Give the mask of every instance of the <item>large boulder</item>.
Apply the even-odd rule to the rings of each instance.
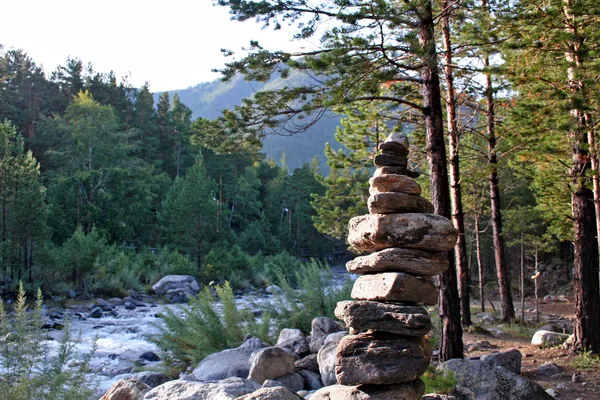
[[[347,326],[360,330],[373,330],[412,336],[425,336],[431,329],[431,319],[425,308],[418,306],[410,306],[399,304],[375,302],[376,301],[342,301],[337,304],[335,311],[336,317],[345,322]]]
[[[561,344],[569,338],[570,334],[565,334],[544,330],[539,330],[532,336],[531,344],[541,347],[551,347],[556,346]]]
[[[276,387],[267,387],[259,389],[256,391],[246,395],[237,398],[237,400],[298,400],[302,398],[300,397],[286,388],[281,386]]]
[[[436,287],[432,282],[403,273],[397,272],[385,272],[376,274],[362,275],[356,280],[353,287],[351,295],[353,299],[360,300],[378,301],[387,302],[404,302],[416,304],[421,303],[428,306],[432,306],[438,303],[438,292]]]
[[[332,333],[341,331],[342,327],[334,320],[330,318],[324,317],[317,317],[312,320],[311,325],[311,337],[309,345],[311,353],[318,353],[320,349],[323,345],[326,337]]]
[[[301,359],[296,361],[295,364],[297,370],[308,370],[314,372],[319,372],[319,365],[317,359],[317,354],[310,354],[305,357]]]
[[[403,272],[415,275],[422,275],[429,276],[438,275],[444,272],[448,267],[448,259],[445,253],[429,252],[414,249],[396,248],[389,248],[365,256],[357,257],[346,264],[346,268],[349,272],[359,274],[382,272]]]
[[[321,375],[322,383],[326,386],[335,384],[337,382],[335,374],[335,366],[337,350],[337,347],[339,343],[346,334],[346,332],[337,332],[329,335],[326,338],[323,345],[319,351],[317,357],[319,367],[319,371]]]
[[[304,389],[304,380],[303,376],[296,372],[292,372],[292,373],[282,376],[275,380],[280,383],[288,389],[294,393]]]
[[[258,338],[250,338],[237,348],[226,350],[216,353],[210,355],[201,361],[192,373],[195,380],[200,381],[213,381],[233,377],[247,378],[250,368],[250,360],[253,353],[265,347],[266,347]]]
[[[260,389],[260,385],[253,381],[240,378],[229,378],[227,379],[210,382],[200,382],[176,380],[168,382],[153,389],[145,395],[144,400],[232,400]]]
[[[310,398],[312,400],[420,400],[425,390],[423,382],[420,379],[409,383],[396,385],[369,385],[353,386],[339,385],[327,386],[315,392]]]
[[[478,360],[474,360],[452,359],[443,363],[438,366],[438,370],[443,373],[452,372],[457,380],[457,390],[471,398],[485,400],[552,400],[553,398],[545,392],[543,388],[537,384],[526,379],[510,371],[503,367],[495,366],[491,363]]]
[[[511,349],[503,352],[495,352],[481,356],[481,361],[486,362],[494,366],[501,366],[518,375],[520,375],[521,371],[522,354],[519,350],[515,349]]]
[[[292,373],[295,369],[295,357],[293,356],[283,349],[278,347],[270,347],[257,351],[252,357],[248,378],[256,382],[261,384],[268,379],[274,380],[285,375]]]
[[[392,247],[401,247],[435,251],[447,251],[453,248],[456,242],[458,234],[451,221],[444,217],[435,214],[407,213],[405,214],[373,214],[358,216],[351,219],[348,226],[349,233],[348,238],[349,244],[357,250],[370,252],[377,251]]]
[[[304,335],[299,329],[289,329],[287,328],[280,331],[276,346],[282,348],[299,356],[302,357],[310,353],[310,349],[309,344]]]
[[[151,389],[148,385],[134,378],[118,380],[99,400],[142,400],[147,392],[148,393]]]
[[[200,291],[200,287],[197,281],[194,277],[186,275],[167,275],[157,282],[152,288],[156,294],[162,296],[167,294],[171,290],[187,292],[191,293],[196,294]]]
[[[404,383],[416,380],[423,374],[431,361],[432,351],[426,340],[422,337],[415,337],[378,332],[369,332],[364,334],[344,336],[338,345],[335,366],[337,382],[344,385],[374,384],[379,385]]]

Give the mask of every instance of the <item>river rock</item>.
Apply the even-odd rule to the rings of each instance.
[[[353,299],[358,300],[393,302],[421,303],[428,306],[437,305],[438,297],[437,287],[433,283],[404,273],[392,272],[385,272],[376,274],[364,275],[360,276],[354,283],[351,295]]]
[[[144,400],[226,400],[235,399],[239,397],[253,392],[260,389],[260,385],[253,381],[235,377],[217,381],[207,382],[200,382],[176,380],[168,382],[153,389],[145,395]]]
[[[211,381],[233,377],[247,378],[250,368],[250,360],[252,353],[266,347],[258,338],[250,338],[237,348],[229,349],[209,355],[201,361],[192,373],[195,380],[202,381]]]
[[[389,192],[395,192],[416,195],[421,195],[422,189],[420,185],[412,178],[405,175],[389,174],[370,178],[369,183],[369,193],[371,194]]]
[[[375,166],[380,167],[397,167],[406,168],[408,163],[407,157],[398,154],[390,153],[383,153],[375,156],[374,161]]]
[[[358,257],[346,263],[346,268],[349,273],[361,274],[379,272],[404,272],[409,274],[423,276],[421,275],[429,276],[438,275],[444,272],[448,267],[448,258],[446,253],[433,253],[415,249],[395,248],[389,248],[364,256]]]
[[[432,354],[431,348],[423,337],[414,337],[378,332],[370,332],[361,334],[344,336],[337,347],[336,365],[335,369],[337,382],[344,385],[374,384],[379,385],[404,383],[416,380],[424,373],[430,362]]]
[[[337,346],[346,334],[346,332],[336,332],[327,336],[321,349],[319,350],[317,358],[322,382],[325,386],[336,384],[336,373],[335,371],[336,355]]]
[[[265,387],[246,395],[237,398],[236,400],[298,400],[302,398],[300,397],[286,388],[281,386],[276,387]]]
[[[252,357],[248,378],[258,383],[262,384],[265,380],[270,379],[274,380],[285,375],[292,373],[295,369],[295,357],[290,354],[283,349],[278,347],[269,347],[257,351]]]
[[[275,379],[288,389],[295,393],[299,391],[304,389],[304,379],[299,373],[293,372],[292,373],[279,377]]]
[[[103,312],[102,308],[98,307],[96,307],[90,312],[89,317],[92,318],[101,318],[103,314]]]
[[[151,388],[153,388],[163,384],[173,379],[164,374],[159,372],[149,371],[143,371],[136,374],[132,377],[146,384]]]
[[[492,365],[497,366],[501,366],[518,375],[520,375],[521,371],[522,354],[519,350],[515,349],[511,349],[503,352],[495,352],[488,354],[484,355],[480,358],[482,362],[486,362]]]
[[[560,333],[543,330],[537,330],[531,339],[531,344],[541,347],[551,347],[556,346],[562,343],[569,338],[569,335]]]
[[[343,321],[350,327],[361,330],[373,330],[412,336],[425,336],[431,329],[431,318],[427,312],[423,307],[389,303],[384,303],[373,301],[344,301],[338,302],[335,312],[336,317]]]
[[[310,354],[305,357],[295,362],[295,366],[297,370],[306,370],[314,372],[319,372],[319,365],[317,359],[317,354]]]
[[[334,320],[330,318],[324,317],[317,317],[312,320],[311,325],[311,339],[309,344],[311,353],[318,353],[324,342],[326,337],[331,333],[338,332],[342,330],[341,326]]]
[[[148,385],[134,378],[118,380],[116,383],[112,385],[108,391],[99,400],[143,400],[145,394],[149,392],[151,389]]]
[[[464,393],[467,398],[493,400],[552,400],[553,398],[547,394],[541,386],[522,377],[502,367],[478,360],[452,359],[443,363],[438,366],[438,370],[443,373],[452,372],[457,380],[457,388],[460,393]]]
[[[408,155],[409,151],[409,144],[407,136],[405,134],[398,132],[389,135],[378,147],[380,151],[404,155]]]
[[[324,387],[316,392],[311,396],[310,400],[420,400],[425,390],[425,385],[420,379],[409,383],[392,385],[364,385],[356,386],[336,385]]]
[[[174,289],[191,293],[196,294],[200,291],[200,287],[197,281],[194,277],[186,275],[167,275],[157,282],[152,288],[156,294],[161,295],[166,295],[169,291]]]
[[[393,167],[385,166],[377,168],[373,176],[374,177],[379,177],[385,175],[405,175],[412,178],[417,178],[421,175],[418,172],[409,170],[405,167]]]
[[[151,351],[149,351],[142,353],[139,357],[139,359],[148,361],[153,362],[157,362],[161,360],[161,358],[155,353]]]
[[[428,200],[421,196],[402,193],[390,192],[383,193],[376,193],[370,196],[368,200],[368,209],[371,214],[409,213],[433,213],[434,209],[433,205]]]
[[[536,376],[540,377],[549,378],[564,371],[562,367],[559,366],[555,363],[551,363],[547,362],[539,366],[536,370]]]
[[[304,382],[304,387],[308,390],[317,390],[324,386],[323,385],[320,374],[307,370],[301,370],[297,372],[303,378]]]
[[[392,247],[399,247],[438,251],[447,251],[453,248],[458,237],[457,232],[451,221],[444,217],[433,214],[407,213],[405,214],[372,214],[354,217],[349,222],[349,229],[348,241],[351,246],[360,251],[376,251]]]
[[[304,335],[299,329],[292,329],[284,328],[280,333],[277,342],[276,346],[287,350],[301,357],[309,354],[310,350],[309,344]]]

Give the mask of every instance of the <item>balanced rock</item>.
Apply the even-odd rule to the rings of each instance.
[[[372,214],[354,217],[349,222],[349,229],[348,241],[351,246],[360,251],[376,251],[392,247],[402,247],[436,251],[447,251],[453,248],[457,239],[457,231],[450,220],[444,217],[433,214],[405,213],[407,214]]]
[[[423,337],[414,337],[378,332],[369,332],[362,334],[345,336],[340,342],[337,348],[336,366],[335,371],[338,384],[347,385],[374,384],[379,385],[405,383],[416,380],[424,373],[430,362],[432,353],[431,349]]]
[[[376,169],[376,170],[373,176],[378,177],[385,175],[393,174],[400,175],[405,175],[412,178],[417,178],[421,175],[418,172],[409,170],[405,167],[396,167],[384,166]]]
[[[438,294],[436,286],[430,282],[404,273],[390,272],[366,275],[361,276],[355,281],[351,295],[354,300],[365,300],[391,302],[421,303],[428,306],[432,306],[436,304],[438,300]]]
[[[417,195],[421,195],[422,191],[421,186],[412,178],[405,175],[389,174],[370,178],[369,183],[369,190],[370,194],[389,192],[396,192]]]
[[[434,213],[434,206],[426,199],[420,196],[394,192],[387,192],[385,193],[377,193],[370,196],[368,200],[368,209],[371,214],[407,213]]]
[[[425,308],[418,306],[410,306],[399,304],[383,303],[372,301],[344,301],[338,302],[335,312],[336,317],[345,322],[349,326],[361,330],[372,330],[412,336],[422,336],[427,334],[431,329],[431,319]]]
[[[397,385],[366,385],[354,386],[336,385],[324,387],[313,394],[310,399],[313,400],[420,400],[426,388],[420,379],[409,383]]]
[[[414,249],[396,248],[389,248],[364,256],[358,257],[346,263],[346,270],[352,273],[359,274],[382,272],[404,272],[409,274],[429,276],[438,275],[445,271],[448,267],[448,259],[446,254],[442,253],[433,253]]]
[[[383,152],[387,152],[392,153],[403,155],[408,155],[409,151],[409,143],[407,138],[405,134],[399,133],[392,133],[379,145],[379,149]]]
[[[407,168],[408,160],[406,156],[404,156],[392,153],[383,153],[375,156],[374,161],[375,166],[380,167],[400,167]]]

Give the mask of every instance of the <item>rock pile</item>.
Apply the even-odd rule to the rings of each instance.
[[[362,275],[356,280],[352,292],[353,301],[340,302],[334,313],[349,326],[351,334],[343,337],[337,348],[335,374],[339,384],[337,388],[324,388],[315,393],[314,399],[358,398],[363,399],[420,399],[425,388],[420,378],[430,363],[432,351],[424,336],[431,330],[431,318],[422,306],[434,306],[438,299],[437,289],[431,278],[448,268],[446,252],[455,246],[457,232],[449,219],[433,214],[434,206],[421,195],[421,187],[413,178],[417,174],[407,169],[408,141],[404,135],[393,134],[380,144],[381,154],[375,157],[376,172],[370,182],[369,215],[354,217],[349,224],[349,243],[357,250],[372,253],[347,262],[347,271]]]

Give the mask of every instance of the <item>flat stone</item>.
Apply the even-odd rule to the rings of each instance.
[[[358,251],[367,251],[371,252],[393,247],[399,247],[438,251],[449,251],[455,246],[458,234],[451,221],[444,217],[433,214],[408,213],[404,214],[372,214],[354,217],[349,222],[348,243]]]
[[[432,253],[414,249],[396,248],[389,248],[364,256],[358,257],[346,263],[346,268],[349,273],[361,274],[379,272],[403,272],[415,275],[422,275],[429,276],[438,275],[444,272],[448,267],[448,258],[446,253]]]
[[[384,175],[394,174],[399,175],[405,175],[412,178],[417,178],[421,175],[418,172],[409,170],[405,167],[393,167],[386,166],[377,168],[373,176],[378,177]]]
[[[377,193],[370,196],[368,200],[368,209],[371,214],[409,213],[434,213],[434,206],[425,198],[420,196],[394,192],[387,192],[385,193]]]
[[[406,135],[402,133],[392,133],[381,143],[379,145],[379,150],[383,151],[403,155],[408,155],[409,151],[409,143],[408,139]]]
[[[407,168],[408,160],[406,156],[404,156],[392,153],[383,153],[375,156],[374,163],[376,167],[398,167]]]
[[[412,178],[405,175],[392,174],[388,174],[370,178],[369,183],[369,190],[370,194],[389,192],[394,192],[418,195],[421,195],[422,189],[420,185]]]
[[[310,400],[419,400],[425,391],[425,386],[420,379],[409,383],[398,385],[365,385],[355,386],[335,385],[325,387],[317,391],[311,396]]]
[[[336,366],[335,370],[338,383],[344,385],[374,384],[379,385],[404,383],[416,380],[424,373],[431,360],[432,352],[426,340],[422,337],[405,336],[379,332],[370,332],[362,334],[345,336],[340,342],[337,348]]]
[[[359,300],[381,301],[388,302],[406,302],[416,304],[421,303],[428,306],[432,306],[438,303],[438,294],[437,287],[431,282],[402,273],[392,272],[387,272],[360,276],[355,282],[351,293],[352,299]]]
[[[335,312],[336,317],[343,321],[349,326],[361,330],[373,330],[411,336],[425,336],[431,329],[431,319],[425,308],[418,306],[410,306],[399,304],[383,303],[372,301],[343,301],[338,303]]]

